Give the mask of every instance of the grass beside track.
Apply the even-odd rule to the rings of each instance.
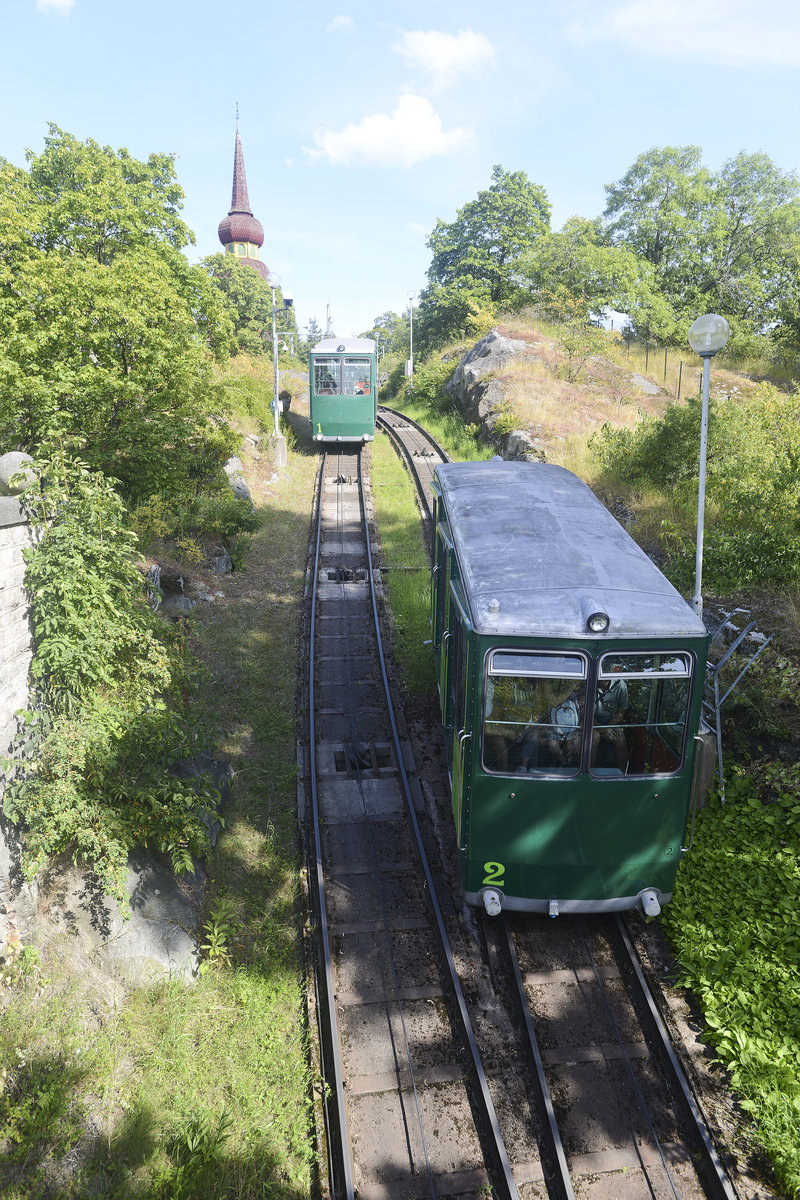
[[[429,637],[430,582],[428,561],[424,545],[415,490],[409,474],[393,447],[387,435],[379,433],[371,448],[371,483],[373,503],[379,534],[384,583],[393,620],[394,654],[401,668],[404,681],[410,692],[420,696],[433,694],[436,685],[431,647],[424,644]]]

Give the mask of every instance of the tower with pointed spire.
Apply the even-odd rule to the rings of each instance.
[[[264,233],[262,225],[253,215],[249,202],[245,169],[239,126],[237,105],[237,119],[231,207],[227,216],[218,225],[218,236],[227,253],[234,255],[241,261],[254,268],[264,278],[268,278],[268,267],[259,259],[259,250],[264,241]]]

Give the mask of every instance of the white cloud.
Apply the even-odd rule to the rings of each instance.
[[[59,13],[66,16],[74,6],[76,0],[36,0],[36,8],[40,11],[50,11]]]
[[[366,116],[357,124],[349,124],[339,131],[323,131],[312,134],[317,147],[303,151],[312,161],[326,160],[335,165],[345,165],[355,162],[408,167],[435,156],[454,152],[472,139],[472,130],[464,126],[444,131],[440,118],[426,98],[413,95],[402,95],[393,113]]]
[[[700,58],[714,64],[733,66],[800,66],[800,16],[794,0],[765,0],[756,7],[747,0],[635,0],[600,9],[595,4],[582,1],[574,6],[576,16],[565,28],[569,37],[584,44],[610,40],[640,54],[663,56],[691,61]]]
[[[351,17],[343,14],[337,14],[326,28],[328,32],[336,32],[340,30],[351,30],[355,28],[355,22]]]
[[[463,74],[474,74],[486,67],[494,66],[495,50],[488,38],[483,34],[466,29],[455,35],[436,31],[414,31],[403,33],[399,41],[392,48],[403,57],[409,65],[426,73],[435,92],[453,84]]]

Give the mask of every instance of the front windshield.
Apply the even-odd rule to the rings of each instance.
[[[343,394],[352,396],[369,394],[371,390],[371,366],[369,358],[363,357],[345,357],[343,365]]]
[[[579,767],[585,702],[586,661],[578,655],[555,655],[504,652],[491,654],[485,683],[484,704],[483,764],[487,771],[505,774],[529,774],[574,773]]]
[[[313,384],[315,395],[338,394],[341,390],[341,360],[336,357],[317,357],[314,361],[314,369]]]
[[[652,653],[648,654],[610,654],[602,656],[594,702],[590,766],[595,773],[621,772],[626,775],[648,775],[673,773],[680,768],[683,755],[687,713],[690,694],[692,659],[687,653]]]

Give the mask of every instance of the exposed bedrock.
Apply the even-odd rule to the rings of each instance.
[[[461,360],[452,377],[445,386],[445,390],[456,399],[465,423],[478,426],[480,439],[496,448],[504,459],[543,461],[545,457],[538,440],[529,431],[522,429],[507,430],[507,422],[503,420],[501,433],[496,428],[501,416],[506,417],[505,389],[502,379],[497,377],[514,359],[525,355],[530,362],[529,346],[524,340],[505,337],[495,329],[486,334]]]

